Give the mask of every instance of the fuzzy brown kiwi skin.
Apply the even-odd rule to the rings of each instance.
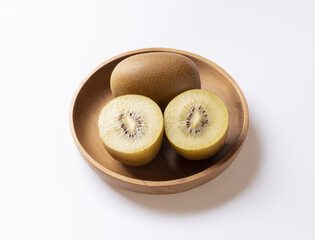
[[[147,53],[137,54],[129,57],[120,62],[115,68],[112,73],[110,81],[110,85],[113,96],[115,97],[128,94],[137,94],[147,96],[156,102],[161,107],[162,111],[166,106],[174,97],[183,92],[190,89],[200,89],[201,86],[199,73],[195,64],[191,59],[179,54],[167,52],[155,52],[151,53]]]

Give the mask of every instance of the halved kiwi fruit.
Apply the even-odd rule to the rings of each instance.
[[[151,161],[159,151],[162,142],[164,126],[162,113],[158,105],[152,99],[139,95],[124,95],[111,100],[101,111],[98,123],[99,133],[106,149],[111,156],[125,164],[131,166],[138,166],[143,165]]]
[[[216,153],[224,144],[227,134],[229,123],[229,118],[226,106],[220,98],[207,90],[196,89],[194,90],[189,90],[175,97],[167,106],[164,113],[164,122],[166,135],[170,143],[177,152],[180,155],[188,159],[195,160],[205,159]]]

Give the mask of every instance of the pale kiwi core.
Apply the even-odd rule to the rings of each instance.
[[[228,129],[229,122],[227,109],[221,99],[209,91],[199,89],[197,90],[189,90],[179,95],[172,100],[167,107],[164,113],[164,119],[166,136],[174,147],[186,150],[187,151],[196,151],[204,149],[210,152],[212,146],[214,146],[225,137]],[[214,149],[213,152],[217,150],[219,149]]]

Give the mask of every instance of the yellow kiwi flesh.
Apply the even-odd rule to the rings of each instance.
[[[146,97],[138,95],[124,95],[111,100],[101,111],[98,122],[99,133],[106,149],[111,156],[117,160],[129,166],[141,166],[151,161],[155,157],[159,150],[161,145],[164,131],[163,116],[159,106],[152,100]]]
[[[137,94],[147,96],[153,100],[163,109],[165,108],[169,101],[179,94],[190,89],[199,89],[201,85],[199,73],[195,64],[191,59],[179,54],[168,52],[153,52],[147,53],[137,54],[129,57],[120,62],[114,69],[111,75],[110,85],[113,96],[115,97],[127,94]]]
[[[177,153],[185,158],[192,160],[198,160],[205,159],[213,155],[223,146],[227,136],[229,121],[228,111],[222,100],[214,94],[206,90],[197,89],[195,90],[189,90],[179,95],[172,100],[165,109],[164,116],[165,133],[170,143]]]

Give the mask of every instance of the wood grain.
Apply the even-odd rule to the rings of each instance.
[[[224,171],[232,162],[240,150],[247,134],[249,120],[248,109],[245,97],[236,82],[220,67],[214,63],[198,55],[180,50],[160,48],[151,48],[132,51],[117,56],[103,63],[95,69],[85,79],[80,85],[74,96],[71,106],[70,113],[70,129],[76,145],[82,155],[94,170],[107,181],[117,186],[133,191],[154,194],[163,194],[181,192],[194,188],[211,180]],[[230,124],[227,138],[225,143],[218,153],[208,159],[200,161],[193,161],[187,160],[177,155],[165,137],[160,151],[153,161],[146,165],[141,167],[129,167],[122,164],[111,157],[106,151],[99,137],[97,125],[98,117],[101,109],[112,97],[109,84],[111,72],[118,63],[125,58],[139,53],[150,52],[156,52],[161,51],[178,53],[184,55],[194,61],[198,68],[200,75],[202,88],[212,91],[222,99],[227,107],[230,119]]]

